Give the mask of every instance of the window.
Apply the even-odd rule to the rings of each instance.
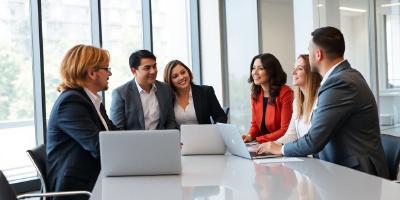
[[[400,45],[400,9],[399,0],[393,1],[376,1],[376,18],[377,24],[376,28],[377,34],[378,73],[379,81],[379,100],[380,122],[382,126],[381,130],[389,129],[400,124]]]
[[[59,77],[59,68],[64,55],[69,49],[78,44],[91,44],[91,31],[90,0],[43,0],[42,5],[43,44],[45,84],[46,96],[46,116],[48,117],[52,107],[59,94],[56,89],[60,82]]]
[[[157,58],[158,75],[157,76],[158,81],[163,79],[163,71],[167,63],[172,60],[177,59],[181,61],[191,68],[189,42],[189,28],[188,21],[189,17],[187,9],[188,5],[188,1],[184,0],[171,0],[167,1],[163,0],[153,0],[152,3],[153,48],[153,52]]]
[[[387,64],[387,81],[386,86],[388,89],[393,88],[400,88],[400,57],[397,55],[400,55],[400,15],[386,15],[385,31],[386,33],[386,42]]]
[[[251,85],[247,81],[250,75],[250,64],[253,57],[259,54],[258,28],[257,15],[257,2],[253,1],[231,1],[225,0],[226,6],[226,17],[227,47],[229,79],[229,95],[230,117],[230,122],[237,125],[241,133],[242,134],[246,134],[249,130],[251,118],[250,89]],[[240,10],[241,14],[236,13]]]
[[[36,145],[34,123],[34,111],[33,90],[31,41],[29,1],[11,0],[0,0],[0,75],[0,153],[0,170],[4,171],[9,180],[15,180],[22,177],[35,176],[35,172],[30,161],[25,152],[28,149],[32,148]]]
[[[112,75],[109,80],[109,89],[105,97],[105,105],[108,111],[110,109],[111,99],[111,94],[112,90],[130,80],[132,80],[133,76],[129,68],[129,55],[135,51],[142,48],[142,22],[141,0],[122,0],[117,3],[105,0],[101,1],[102,26],[103,48],[109,51],[111,59],[110,66],[112,69]]]

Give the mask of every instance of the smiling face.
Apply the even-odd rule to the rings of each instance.
[[[182,65],[178,64],[172,69],[171,76],[171,80],[173,85],[176,89],[177,90],[183,90],[188,88],[189,86],[190,88],[191,79],[189,73]]]
[[[306,84],[307,66],[306,67],[307,63],[304,60],[304,59],[300,57],[301,58],[297,59],[296,64],[294,68],[292,73],[293,77],[293,85],[298,86],[300,87],[305,85]]]
[[[255,85],[260,85],[267,84],[269,78],[266,69],[265,70],[262,64],[261,59],[257,58],[258,59],[255,59],[253,64],[251,74]]]
[[[137,69],[133,68],[131,68],[133,74],[134,74],[137,81],[140,86],[144,88],[151,88],[154,83],[156,82],[157,72],[157,65],[155,60],[150,58],[142,58],[140,64]]]

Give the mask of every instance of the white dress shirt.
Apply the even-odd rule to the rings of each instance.
[[[149,93],[144,90],[136,81],[136,79],[134,79],[139,92],[142,105],[143,112],[145,125],[145,130],[154,130],[156,129],[159,122],[160,113],[158,101],[156,97],[155,93],[157,90],[156,86],[153,84],[152,88],[151,88]]]
[[[107,131],[109,130],[108,126],[105,120],[101,114],[100,110],[100,106],[102,102],[102,97],[96,93],[97,94],[92,93],[89,89],[85,88],[84,89],[84,90],[89,97],[92,102],[94,105],[98,115],[103,125]]]
[[[179,126],[183,124],[198,124],[198,123],[193,102],[192,92],[190,89],[189,96],[189,104],[185,107],[187,108],[183,108],[179,105],[178,101],[175,101],[174,110],[175,114],[175,118],[178,125]]]
[[[295,114],[297,112],[297,108],[296,110],[295,106],[293,102],[293,112],[291,120],[288,128],[284,136],[278,139],[277,142],[280,143],[286,144],[286,143],[294,141],[301,137],[302,137],[307,133],[311,126],[311,121],[308,123],[307,124],[304,120],[304,116],[300,116],[297,120]],[[315,100],[314,103],[313,107],[315,107],[317,100]],[[312,112],[311,111],[310,116],[311,114],[310,119],[312,115]]]

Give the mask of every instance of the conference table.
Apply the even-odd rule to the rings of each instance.
[[[285,158],[254,161],[231,155],[199,155],[195,156],[182,156],[182,175],[146,176],[106,177],[100,175],[95,185],[91,199],[99,200],[150,199],[170,199],[177,200],[192,199],[203,200],[207,199],[211,200],[272,199],[276,200],[283,199],[304,199],[308,200],[319,199],[379,200],[400,199],[400,184],[331,163],[311,158],[297,158],[293,160]]]

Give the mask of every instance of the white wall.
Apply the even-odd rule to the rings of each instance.
[[[292,85],[291,72],[295,62],[296,57],[295,53],[294,30],[293,4],[291,0],[282,0],[278,1],[274,0],[261,0],[261,6],[262,48],[263,53],[271,53],[277,57],[288,76],[287,81],[288,85]]]
[[[361,72],[364,77],[370,86],[370,71],[369,54],[368,31],[368,27],[367,14],[363,15],[355,16],[341,16],[341,30],[344,36],[346,47],[345,54],[345,58],[350,62],[351,66]]]

